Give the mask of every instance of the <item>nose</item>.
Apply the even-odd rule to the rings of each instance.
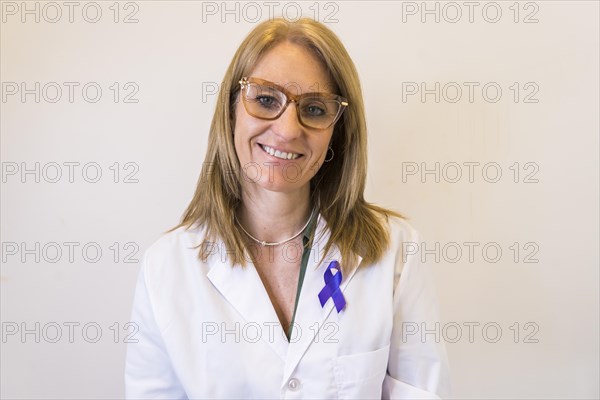
[[[304,127],[300,124],[297,112],[296,103],[292,101],[290,102],[285,110],[279,118],[273,121],[272,127],[275,133],[279,136],[287,140],[292,140],[298,137],[302,134]]]

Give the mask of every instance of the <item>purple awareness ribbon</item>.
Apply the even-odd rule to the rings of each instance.
[[[318,295],[322,308],[330,297],[332,298],[338,313],[345,307],[346,303],[345,299],[340,288],[340,285],[342,281],[342,273],[338,261],[332,261],[325,270],[324,277],[325,285]],[[333,276],[332,270],[336,270],[338,272]]]

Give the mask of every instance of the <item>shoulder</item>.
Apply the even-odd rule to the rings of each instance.
[[[203,229],[199,228],[189,228],[181,227],[163,234],[145,250],[142,268],[147,276],[156,279],[166,278],[169,273],[175,269],[179,269],[183,266],[188,264],[192,261],[197,261],[199,247],[202,243],[203,237]]]
[[[199,229],[191,229],[179,228],[163,234],[145,250],[138,278],[138,290],[141,303],[140,308],[144,304],[151,307],[154,317],[161,327],[167,326],[180,315],[187,315],[192,312],[190,302],[190,296],[204,289],[201,271],[206,265],[199,260],[199,246],[203,237]]]
[[[387,227],[389,231],[390,237],[390,243],[393,247],[408,243],[419,243],[421,237],[419,233],[405,217],[388,216],[387,221]]]
[[[190,228],[180,227],[172,231],[164,233],[148,247],[145,253],[146,258],[154,260],[158,260],[160,259],[178,252],[183,248],[191,246],[197,246],[201,237],[201,228]]]
[[[388,219],[387,225],[389,230],[390,240],[387,256],[391,259],[394,265],[396,283],[401,275],[410,275],[412,271],[422,272],[424,268],[420,262],[419,250],[423,240],[421,235],[406,218],[391,216]]]

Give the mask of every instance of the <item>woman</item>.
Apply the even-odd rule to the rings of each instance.
[[[445,349],[431,334],[423,338],[419,329],[433,329],[437,320],[436,302],[430,275],[416,257],[403,254],[403,243],[420,241],[414,230],[397,213],[366,203],[363,197],[366,175],[366,125],[359,81],[353,62],[337,37],[326,26],[308,19],[291,22],[279,18],[259,24],[241,44],[226,73],[211,128],[205,163],[193,198],[180,224],[155,243],[146,253],[138,281],[132,319],[138,325],[137,342],[128,345],[126,376],[127,398],[435,398],[449,394]]]

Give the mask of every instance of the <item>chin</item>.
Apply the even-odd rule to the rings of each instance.
[[[291,182],[280,175],[273,175],[270,180],[267,176],[255,183],[265,190],[276,192],[280,192],[284,193],[297,191],[303,187],[303,182]]]

